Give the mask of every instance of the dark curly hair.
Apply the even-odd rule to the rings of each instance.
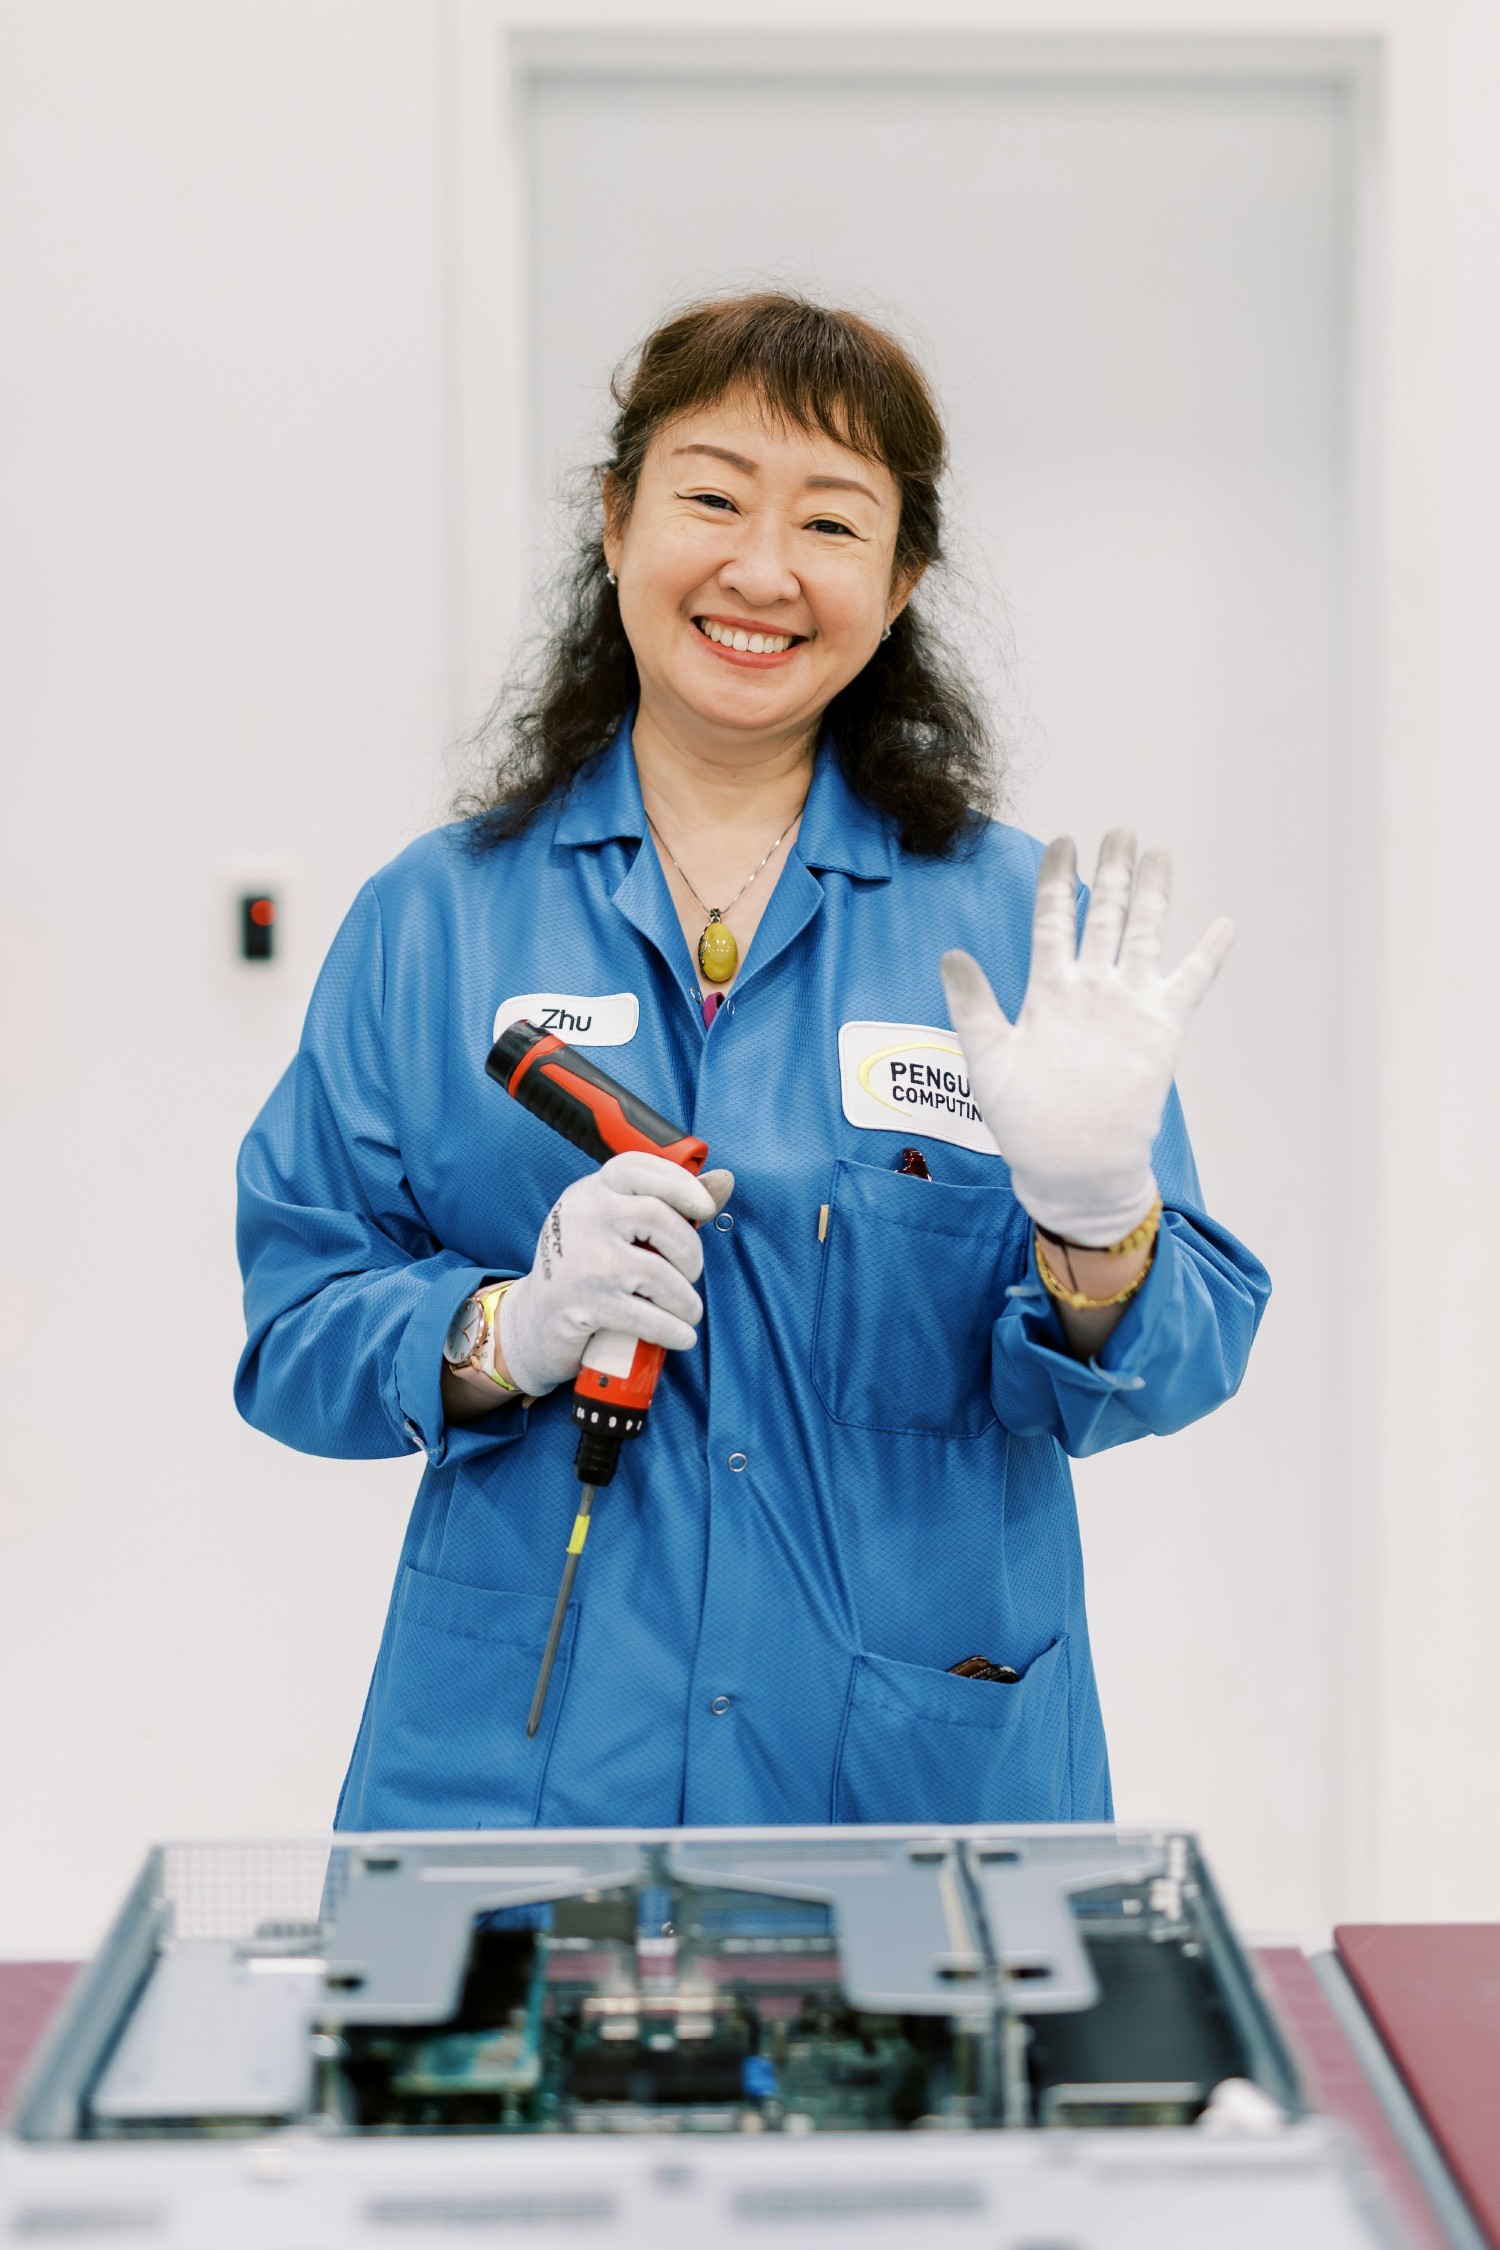
[[[611,738],[639,692],[636,668],[602,552],[604,500],[628,518],[648,448],[666,424],[734,393],[751,395],[775,420],[816,431],[887,468],[900,488],[900,512],[893,569],[896,581],[942,560],[940,481],[946,465],[945,433],[924,375],[896,338],[856,313],[828,308],[788,293],[766,292],[698,302],[665,321],[615,374],[610,458],[593,472],[587,517],[558,590],[558,615],[532,676],[504,689],[474,738],[484,775],[455,808],[470,820],[470,843],[480,851],[519,834]],[[894,821],[906,849],[923,856],[945,856],[969,838],[995,802],[996,782],[980,700],[953,654],[911,603],[862,670],[830,703],[823,720],[846,778],[859,798]]]

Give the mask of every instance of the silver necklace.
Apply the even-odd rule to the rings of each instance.
[[[733,978],[739,963],[739,945],[723,919],[767,864],[800,816],[800,806],[751,873],[724,906],[716,907],[703,900],[648,812],[645,816],[653,834],[696,902],[708,919],[698,943],[697,958],[700,971],[709,982],[718,985],[726,984]]]

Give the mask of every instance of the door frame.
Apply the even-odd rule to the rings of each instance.
[[[1122,0],[934,0],[919,36],[903,28],[900,0],[759,0],[753,12],[732,0],[709,31],[689,0],[615,0],[604,31],[587,0],[446,0],[446,243],[453,708],[456,728],[474,725],[524,624],[532,472],[528,457],[527,89],[537,73],[687,74],[765,66],[767,40],[783,29],[793,41],[797,73],[892,79],[976,70],[1016,79],[1273,81],[1341,88],[1352,106],[1357,151],[1348,299],[1351,306],[1344,713],[1336,784],[1371,921],[1347,931],[1341,960],[1343,1109],[1338,1298],[1347,1315],[1332,1345],[1339,1462],[1320,1562],[1335,1601],[1324,1658],[1329,1796],[1322,1885],[1328,1918],[1401,1910],[1400,1854],[1411,1756],[1394,1752],[1380,1653],[1428,1623],[1413,1616],[1395,1563],[1404,1493],[1426,1437],[1391,1379],[1411,1344],[1395,1308],[1423,1269],[1404,1187],[1421,1152],[1422,1116],[1408,1084],[1427,937],[1413,895],[1409,752],[1432,722],[1441,693],[1430,587],[1439,545],[1430,499],[1431,427],[1441,388],[1428,249],[1445,213],[1437,134],[1423,123],[1444,88],[1449,39],[1443,13],[1419,0],[1287,0],[1291,29],[1268,38],[1255,30],[1256,0],[1190,0],[1170,11]]]

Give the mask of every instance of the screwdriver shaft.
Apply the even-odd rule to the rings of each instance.
[[[525,1730],[529,1739],[534,1738],[539,1726],[548,1691],[579,1560],[588,1529],[595,1492],[594,1485],[584,1485],[568,1548],[567,1557]]]

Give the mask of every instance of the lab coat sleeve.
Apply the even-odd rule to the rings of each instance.
[[[1165,1210],[1150,1273],[1097,1357],[1084,1362],[1070,1356],[1055,1310],[1031,1263],[1025,1277],[1012,1285],[993,1333],[992,1394],[999,1421],[1015,1436],[1052,1436],[1075,1458],[1147,1435],[1167,1435],[1212,1411],[1237,1391],[1271,1287],[1266,1271],[1244,1246],[1203,1212],[1197,1173],[1174,1088],[1153,1153]]]
[[[406,1178],[393,1115],[382,1014],[384,959],[378,897],[367,885],[339,932],[315,987],[298,1053],[244,1141],[239,1163],[238,1237],[248,1336],[234,1390],[241,1415],[259,1430],[303,1452],[343,1458],[391,1457],[420,1449],[434,1465],[511,1442],[525,1431],[526,1409],[513,1401],[473,1424],[448,1429],[441,1404],[441,1341],[459,1305],[486,1278],[506,1278],[435,1240]]]

